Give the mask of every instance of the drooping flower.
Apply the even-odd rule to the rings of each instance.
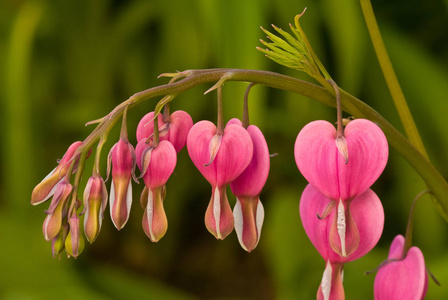
[[[193,125],[193,122],[191,117],[187,112],[180,110],[173,112],[169,117],[169,122],[164,122],[161,114],[158,115],[159,137],[160,140],[167,140],[172,143],[177,153],[186,145],[187,136],[189,131]],[[136,135],[138,142],[143,139],[147,139],[152,136],[154,129],[154,112],[150,112],[143,117],[140,121],[137,128]]]
[[[69,169],[74,154],[79,147],[83,144],[81,141],[77,141],[70,146],[67,151],[59,162],[58,166],[47,175],[34,189],[32,193],[31,200],[31,205],[37,205],[44,202],[50,198],[55,192],[56,187],[59,182],[63,181],[63,177],[65,176]],[[76,168],[73,170],[76,171]]]
[[[337,137],[336,129],[331,123],[324,121],[311,122],[302,129],[297,138],[294,151],[297,165],[303,176],[309,181],[312,186],[330,200],[317,215],[324,219],[333,212],[337,212],[337,217],[333,223],[328,238],[333,250],[340,256],[347,257],[354,253],[360,244],[360,233],[357,222],[352,219],[351,204],[370,187],[383,171],[387,162],[388,154],[387,140],[379,127],[369,120],[357,119],[349,123],[345,129],[345,135],[343,144]],[[303,217],[314,218],[315,214]],[[306,197],[307,193],[303,193],[302,200]]]
[[[212,196],[207,209],[205,217],[205,223],[208,230],[218,239],[224,239],[233,229],[234,221],[232,212],[227,199],[226,188],[228,184],[236,179],[246,168],[249,164],[252,158],[253,148],[251,137],[242,126],[234,124],[228,124],[222,133],[218,132],[216,127],[211,121],[200,121],[193,126],[188,134],[187,143],[187,147],[190,157],[195,165],[212,187]]]
[[[406,254],[403,253],[405,240],[402,235],[396,236],[391,245],[387,261],[383,262],[377,273],[374,284],[374,298],[377,300],[385,300],[400,299],[419,300],[424,299],[427,291],[428,283],[428,278],[425,265],[424,257],[420,249],[414,246],[409,249]]]
[[[44,237],[48,242],[57,236],[61,229],[62,223],[67,213],[67,201],[71,193],[73,188],[71,184],[65,179],[58,183],[55,189],[53,197],[48,210],[44,211],[47,215],[44,221],[43,226],[43,231]]]
[[[317,299],[343,299],[344,292],[342,284],[342,271],[344,263],[358,259],[368,253],[378,242],[382,234],[384,223],[384,211],[380,200],[373,191],[369,189],[349,202],[338,201],[338,209],[331,209],[325,218],[319,218],[320,213],[328,209],[330,203],[336,203],[327,198],[309,183],[303,193],[300,202],[300,214],[303,226],[307,235],[312,243],[326,262],[326,268],[318,292]],[[346,248],[346,255],[342,256],[342,247]],[[346,214],[341,214],[341,210],[346,210]],[[344,220],[340,217],[347,218]]]
[[[301,173],[311,184],[329,199],[347,201],[363,193],[375,182],[386,166],[388,155],[388,147],[386,137],[379,127],[371,121],[363,119],[356,119],[347,124],[344,131],[348,154],[348,164],[340,153],[336,144],[336,129],[330,122],[320,120],[309,123],[301,130],[296,140],[294,152],[297,165]]]
[[[237,202],[233,211],[235,226],[235,230],[237,234],[240,244],[244,250],[251,252],[257,245],[259,241],[264,217],[264,209],[259,197],[263,187],[265,184],[269,173],[270,163],[270,157],[267,143],[262,133],[258,127],[254,125],[250,125],[247,129],[253,144],[253,153],[251,161],[247,167],[235,180],[230,183],[231,190],[236,197]],[[241,122],[237,119],[232,119],[227,124],[236,124],[241,126]]]
[[[352,221],[347,221],[345,228],[342,228],[342,222],[340,222],[337,209],[332,210],[325,219],[321,219],[318,217],[328,206],[332,202],[309,183],[302,194],[300,202],[300,215],[304,229],[310,240],[324,260],[333,263],[344,263],[358,259],[368,253],[378,242],[383,230],[384,224],[384,211],[380,200],[373,191],[369,189],[349,203],[350,209],[347,209],[346,203],[339,202],[350,214],[345,216]],[[359,246],[351,253],[344,257],[340,255],[341,242],[338,230],[345,229],[345,243],[347,248],[351,248],[350,245],[355,243]]]
[[[130,211],[132,203],[132,193],[131,180],[134,176],[136,160],[133,146],[125,139],[121,138],[111,149],[108,158],[108,169],[107,173],[109,174],[110,166],[112,163],[112,181],[110,193],[110,208],[111,218],[115,226],[118,230],[122,229],[128,221]]]
[[[87,240],[91,243],[93,243],[98,235],[100,231],[107,203],[108,195],[107,189],[104,180],[99,175],[94,175],[90,177],[85,188],[83,197],[84,209],[83,213],[84,215],[84,229]]]
[[[177,161],[177,157],[175,148],[169,141],[163,140],[155,147],[146,144],[145,138],[136,145],[136,151],[138,166],[141,170],[143,179],[145,183],[145,187],[141,197],[142,205],[145,209],[142,222],[142,226],[146,235],[154,242],[158,241],[166,234],[168,223],[163,204],[165,196],[165,185],[175,168]]]

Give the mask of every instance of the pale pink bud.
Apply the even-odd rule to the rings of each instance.
[[[56,187],[53,198],[50,204],[49,208],[46,212],[47,216],[44,221],[43,226],[43,230],[44,238],[49,241],[56,237],[60,230],[62,225],[62,221],[66,212],[67,207],[66,204],[69,197],[72,191],[72,185],[66,181],[61,181]]]
[[[54,194],[56,186],[61,181],[68,171],[74,154],[79,147],[83,144],[81,141],[77,141],[70,146],[67,151],[59,162],[58,166],[45,177],[34,189],[32,193],[31,200],[31,205],[37,205],[44,202],[50,198]],[[73,169],[76,171],[76,168]]]
[[[84,205],[84,229],[87,240],[91,243],[93,243],[98,235],[100,231],[104,214],[105,209],[107,204],[108,194],[104,180],[101,177],[93,175],[95,176],[90,177],[87,183],[84,193],[84,197],[83,201]]]
[[[128,220],[132,202],[132,193],[131,180],[134,176],[135,164],[136,160],[133,146],[123,139],[120,139],[113,147],[109,153],[108,166],[108,172],[109,174],[110,164],[112,164],[112,181],[110,193],[110,210],[111,218],[116,228],[119,230],[123,228]]]
[[[81,234],[80,229],[79,219],[75,212],[75,214],[69,219],[69,232],[65,240],[65,246],[68,257],[72,256],[75,258],[77,258],[84,248],[84,240]]]

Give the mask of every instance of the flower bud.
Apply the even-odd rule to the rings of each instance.
[[[128,221],[132,202],[132,193],[131,180],[134,175],[135,165],[136,160],[135,157],[134,148],[128,142],[121,138],[113,147],[109,153],[108,162],[108,172],[112,163],[112,181],[110,193],[110,210],[111,218],[115,226],[118,230],[122,229]]]
[[[63,157],[59,162],[58,166],[45,177],[34,189],[32,193],[31,200],[31,205],[37,205],[44,202],[50,198],[55,192],[56,185],[61,181],[68,171],[74,154],[78,148],[83,144],[81,141],[77,141],[70,146],[67,151]],[[74,172],[76,169],[74,167]]]
[[[83,251],[84,247],[84,240],[79,229],[80,229],[79,219],[75,212],[75,214],[69,219],[69,232],[65,240],[65,246],[68,257],[72,256],[75,258],[77,258],[79,254]]]
[[[105,209],[107,204],[108,194],[104,180],[100,177],[94,175],[89,179],[84,192],[84,229],[87,240],[91,243],[93,243],[98,235],[100,231],[104,214]]]
[[[66,205],[68,198],[72,191],[72,185],[66,181],[61,181],[56,187],[53,198],[50,205],[48,210],[46,211],[47,215],[44,221],[43,226],[43,233],[46,240],[49,241],[53,239],[60,232],[63,218],[67,208]]]

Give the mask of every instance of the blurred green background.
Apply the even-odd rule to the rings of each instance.
[[[358,2],[354,0],[281,0],[174,0],[156,1],[84,0],[50,1],[1,0],[0,5],[0,158],[0,299],[314,299],[324,268],[324,262],[305,235],[299,218],[298,203],[306,182],[297,170],[293,155],[293,146],[297,133],[307,123],[315,119],[336,120],[335,110],[296,94],[255,86],[250,95],[251,121],[264,131],[271,153],[278,153],[271,161],[271,172],[261,198],[265,208],[265,220],[260,243],[250,255],[242,250],[234,232],[223,241],[218,241],[205,229],[203,218],[211,193],[210,187],[190,161],[185,149],[180,153],[175,173],[168,182],[165,206],[169,221],[168,233],[158,244],[152,244],[141,229],[142,210],[137,200],[142,186],[134,186],[134,203],[128,225],[118,233],[106,213],[101,233],[93,245],[87,245],[79,259],[53,259],[50,244],[44,240],[41,229],[48,203],[33,208],[30,203],[31,190],[56,164],[71,143],[85,138],[94,127],[84,127],[84,123],[103,116],[132,94],[168,81],[156,78],[160,73],[178,70],[220,67],[263,69],[309,79],[304,75],[274,64],[255,49],[264,35],[259,27],[269,28],[272,22],[285,30],[296,15],[308,6],[302,24],[314,48],[338,84],[376,109],[401,130],[398,119],[370,43]],[[373,4],[388,50],[434,166],[448,179],[448,126],[448,0],[374,0]],[[395,234],[404,234],[410,204],[416,195],[425,188],[423,182],[401,157],[392,148],[385,172],[372,188],[383,201],[386,217],[385,231],[377,247],[365,257],[346,265],[344,283],[347,299],[372,299],[374,275],[365,276],[363,272],[373,269],[386,258],[389,246]],[[424,253],[428,267],[442,284],[440,288],[430,281],[427,299],[443,299],[448,293],[448,226],[437,213],[428,197],[418,203],[415,223],[414,242]],[[211,85],[204,85],[180,95],[172,104],[172,109],[186,109],[196,122],[202,119],[215,120],[215,95],[202,95]],[[225,118],[241,117],[243,93],[247,85],[242,83],[227,83],[223,91]],[[140,118],[155,107],[154,101],[140,105],[129,113],[128,122],[131,142],[135,143],[134,131]],[[112,132],[103,155],[103,175],[105,174],[106,154],[118,137],[118,126]],[[91,160],[84,174],[84,184],[90,175]],[[229,195],[232,207],[236,199]]]

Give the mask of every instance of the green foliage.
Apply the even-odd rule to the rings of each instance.
[[[87,122],[104,116],[118,104],[137,92],[168,81],[156,78],[160,73],[189,69],[228,67],[272,70],[302,78],[303,74],[274,64],[255,49],[265,35],[259,28],[274,23],[284,28],[304,7],[308,6],[302,25],[313,48],[334,79],[342,88],[364,100],[400,129],[399,121],[372,50],[357,1],[258,1],[254,0],[236,1],[179,0],[173,1],[36,1],[0,1],[0,123],[2,130],[0,188],[0,299],[132,299],[306,299],[314,297],[325,265],[307,238],[300,223],[298,205],[305,182],[295,166],[292,149],[297,133],[306,123],[315,119],[336,120],[336,111],[300,96],[259,86],[253,88],[249,97],[251,121],[264,131],[271,153],[278,153],[271,161],[271,172],[261,197],[267,213],[260,243],[253,253],[247,254],[240,248],[235,233],[223,241],[216,241],[205,229],[203,218],[211,192],[208,185],[191,163],[185,149],[180,153],[175,174],[168,183],[165,207],[169,222],[168,234],[157,244],[151,244],[141,229],[142,211],[138,203],[138,194],[143,187],[134,185],[134,201],[129,222],[122,231],[116,232],[106,211],[102,231],[93,245],[87,245],[78,260],[52,259],[50,244],[43,239],[41,228],[47,203],[33,208],[29,203],[31,190],[52,168],[71,142],[84,139],[94,127],[82,127]],[[403,1],[396,0],[374,3],[387,48],[432,162],[447,179],[448,130],[446,125],[448,68],[446,57],[448,50],[447,35],[446,1],[434,0],[406,6],[416,25],[409,28],[409,20],[394,17],[388,10],[389,5],[400,5]],[[344,282],[348,299],[371,299],[374,275],[362,276],[363,272],[374,268],[386,257],[389,245],[395,235],[404,233],[408,211],[415,195],[425,188],[418,176],[401,157],[392,151],[386,171],[373,188],[383,202],[386,216],[385,232],[377,248],[361,260],[347,264]],[[417,205],[414,244],[422,249],[429,268],[443,285],[438,287],[430,281],[427,299],[439,299],[447,294],[447,226],[432,206],[429,197]],[[170,103],[171,110],[184,109],[192,115],[194,121],[216,119],[214,95],[203,95],[210,85],[179,95]],[[225,119],[241,116],[245,84],[226,82],[223,91]],[[155,100],[128,112],[129,141],[135,143],[134,130],[140,118],[157,105]],[[118,125],[104,146],[101,175],[105,175],[105,155],[119,135]],[[85,166],[84,183],[90,175],[91,164]]]

